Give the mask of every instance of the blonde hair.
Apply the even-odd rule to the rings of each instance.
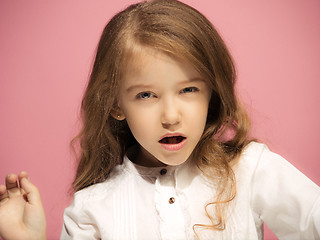
[[[116,165],[120,164],[125,153],[129,146],[135,142],[126,121],[117,121],[110,114],[117,102],[117,94],[123,69],[133,51],[134,46],[150,47],[159,51],[184,60],[192,64],[202,76],[212,90],[212,95],[209,106],[206,126],[203,135],[193,153],[193,162],[211,179],[218,182],[217,196],[213,202],[204,207],[212,225],[209,226],[198,224],[193,228],[200,226],[222,231],[225,226],[225,211],[227,203],[231,202],[236,195],[236,189],[235,178],[231,166],[242,150],[248,143],[249,121],[245,112],[240,106],[235,94],[234,88],[236,76],[235,68],[230,54],[219,34],[208,20],[201,13],[189,6],[176,0],[153,0],[132,5],[112,18],[103,31],[98,47],[90,78],[82,103],[82,110],[83,128],[75,141],[79,140],[81,148],[81,155],[73,187],[77,191],[96,183],[104,181]],[[208,206],[214,205],[215,209],[214,213],[209,213]],[[228,139],[225,139],[225,132],[232,132]]]

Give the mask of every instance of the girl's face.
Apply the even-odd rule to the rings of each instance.
[[[140,53],[135,55],[126,67],[121,84],[119,96],[119,108],[117,112],[121,119],[125,118],[134,137],[140,145],[140,148],[135,162],[141,165],[152,167],[167,165],[177,165],[186,161],[190,156],[203,133],[205,127],[211,93],[211,91],[198,72],[188,63],[179,61],[155,50],[147,49],[143,49]]]

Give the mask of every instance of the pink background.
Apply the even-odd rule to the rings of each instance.
[[[10,1],[1,0],[0,5],[0,160],[0,182],[3,182],[6,174],[27,170],[31,176],[31,180],[40,188],[47,216],[49,239],[58,239],[61,231],[63,210],[70,202],[71,198],[68,192],[74,173],[74,160],[68,144],[77,131],[80,102],[93,58],[96,45],[103,27],[112,15],[134,1],[63,1]],[[315,182],[320,185],[319,139],[320,121],[319,111],[320,97],[318,92],[320,88],[320,0],[282,0],[262,1],[248,0],[240,1],[184,0],[202,12],[210,19],[222,34],[234,57],[237,65],[239,78],[238,89],[253,121],[253,133],[273,150],[286,158]],[[276,239],[271,233],[266,232],[267,239]]]

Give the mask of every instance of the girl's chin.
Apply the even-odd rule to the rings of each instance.
[[[170,157],[165,156],[159,160],[157,158],[157,161],[168,166],[177,166],[182,164],[186,162],[191,158],[191,154],[187,156],[180,156],[180,157],[176,155],[177,156],[168,156]]]
[[[185,157],[185,153],[180,156],[181,152],[177,154],[173,154],[173,152],[169,152],[169,151],[164,154],[160,152],[160,154],[153,154],[148,151],[142,147],[140,146],[136,153],[136,157],[134,159],[134,163],[142,166],[149,167],[158,167],[173,166],[177,166],[182,164],[187,161],[190,157],[191,154]]]
[[[168,166],[177,166],[182,164],[186,162],[188,160],[186,159],[184,160],[179,161],[175,161],[169,162],[171,161],[166,161],[160,162]]]

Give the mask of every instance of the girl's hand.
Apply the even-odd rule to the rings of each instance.
[[[33,185],[29,180],[28,174],[26,172],[22,172],[18,175],[12,174],[6,176],[6,186],[0,184],[0,235],[4,240],[17,239],[25,240],[23,239],[46,239],[46,222],[45,215],[39,192],[36,186]],[[19,186],[17,185],[19,180]]]

